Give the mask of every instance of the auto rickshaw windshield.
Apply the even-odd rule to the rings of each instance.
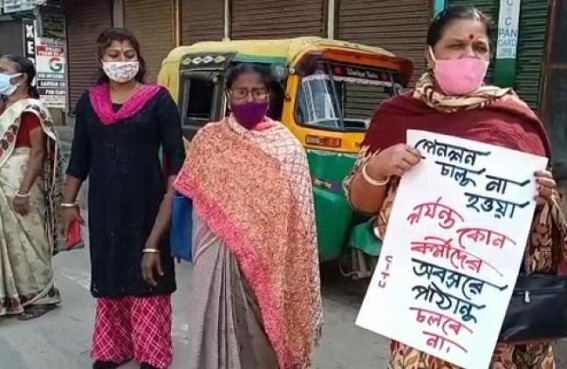
[[[307,126],[339,131],[367,131],[372,113],[379,104],[400,91],[401,87],[395,83],[395,76],[393,71],[382,71],[378,72],[356,68],[347,67],[340,69],[336,67],[332,70],[338,74],[324,72],[320,70],[311,75],[302,78],[296,113],[298,123]]]

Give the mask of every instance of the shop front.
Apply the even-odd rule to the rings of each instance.
[[[291,38],[303,36],[326,36],[326,28],[327,0],[289,0],[285,1],[277,0],[230,0],[230,38],[235,40],[242,39],[264,39]]]
[[[99,34],[104,30],[112,26],[112,0],[74,0],[63,3],[66,16],[67,32],[68,78],[69,111],[73,112],[77,101],[83,92],[96,82],[98,75],[98,63],[96,55],[96,41]]]
[[[555,174],[559,181],[561,186],[565,193],[567,189],[567,46],[567,3],[563,0],[554,0],[552,3],[552,14],[550,23],[549,48],[547,54],[547,60],[545,74],[543,93],[543,117],[548,127],[552,143],[553,153],[553,161]]]
[[[181,45],[190,45],[197,42],[206,41],[217,41],[222,40],[225,36],[225,0],[209,0],[205,1],[199,0],[181,0]]]
[[[399,56],[411,59],[414,63],[413,82],[425,71],[426,35],[432,12],[430,2],[421,0],[370,1],[366,0],[338,0],[337,15],[337,38],[343,40],[366,44],[384,48]]]
[[[123,0],[124,26],[135,34],[141,46],[143,56],[146,62],[147,75],[146,76],[147,82],[152,83],[156,81],[157,77],[162,61],[175,46],[177,37],[176,24],[177,2],[173,0]]]
[[[11,54],[22,54],[24,50],[24,41],[26,29],[25,23],[21,20],[16,20],[8,16],[0,16],[0,55]],[[33,27],[32,23],[31,27]]]

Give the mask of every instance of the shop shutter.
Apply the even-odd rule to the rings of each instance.
[[[141,46],[141,52],[146,62],[147,68],[146,80],[150,83],[155,82],[163,60],[175,46],[173,30],[173,22],[174,18],[173,9],[174,0],[124,0],[124,9],[125,27],[134,33],[138,40]]]
[[[431,13],[428,1],[418,0],[339,0],[337,11],[337,38],[343,40],[380,47],[392,52],[398,56],[413,60],[414,70],[412,84],[423,73],[425,66],[426,35]],[[385,100],[388,96],[383,90],[375,86],[352,85],[347,93],[346,110],[347,117],[369,119],[372,115],[372,111]]]
[[[182,0],[182,20],[181,24],[182,36],[182,45],[188,45],[202,41],[207,41],[222,40],[224,35],[224,0],[209,0],[205,1],[199,0]]]
[[[451,6],[459,5],[464,6],[474,6],[487,15],[493,18],[494,22],[497,23],[498,21],[498,16],[500,5],[500,0],[449,0],[448,4]]]
[[[21,55],[24,53],[25,44],[22,44],[25,31],[21,21],[0,21],[0,35],[2,35],[2,41],[0,44],[0,55],[10,54]]]
[[[540,108],[540,95],[542,76],[542,71],[546,46],[546,39],[548,24],[548,18],[549,8],[547,0],[522,0],[521,7],[519,41],[516,64],[516,77],[514,87],[519,96],[526,102],[537,112]]]
[[[449,5],[453,6],[455,5],[474,6],[487,15],[492,18],[495,26],[495,29],[492,41],[494,56],[496,52],[497,38],[497,29],[496,29],[498,22],[499,10],[500,4],[499,0],[450,0]],[[494,60],[493,59],[487,72],[486,83],[492,83],[493,79],[492,77],[493,73]]]
[[[407,58],[412,60],[414,64],[413,82],[425,71],[426,36],[431,12],[429,1],[417,0],[338,0],[338,16],[337,37],[342,40],[381,47],[390,51],[398,56]]]
[[[93,85],[96,81],[98,74],[98,63],[96,53],[96,41],[99,34],[112,25],[112,6],[111,1],[103,0],[92,1],[90,0],[83,0],[79,1],[68,1],[65,5],[67,28],[68,56],[68,72],[69,78],[68,85],[69,93],[70,111],[74,111],[77,100],[85,90]]]
[[[265,39],[290,38],[304,36],[325,36],[326,22],[326,6],[327,0],[289,0],[285,1],[279,0],[233,0],[231,12],[231,39]]]
[[[550,55],[550,59],[546,61],[547,66],[545,87],[546,93],[546,98],[543,103],[545,111],[543,111],[544,121],[547,127],[552,145],[552,158],[554,173],[562,191],[563,195],[567,195],[567,46],[567,3],[563,0],[553,0],[554,6],[553,23],[554,28],[549,38]],[[567,203],[564,196],[564,210],[566,211]]]

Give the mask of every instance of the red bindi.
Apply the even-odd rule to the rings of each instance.
[[[473,34],[469,34],[469,39],[472,40],[474,39],[474,35]]]

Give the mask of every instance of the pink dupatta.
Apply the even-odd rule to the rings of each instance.
[[[110,92],[110,88],[108,84],[101,84],[90,89],[89,94],[91,104],[96,114],[104,125],[110,125],[132,117],[144,108],[148,102],[152,100],[163,87],[156,85],[148,85],[141,88],[129,99],[122,105],[118,111],[114,111]]]

